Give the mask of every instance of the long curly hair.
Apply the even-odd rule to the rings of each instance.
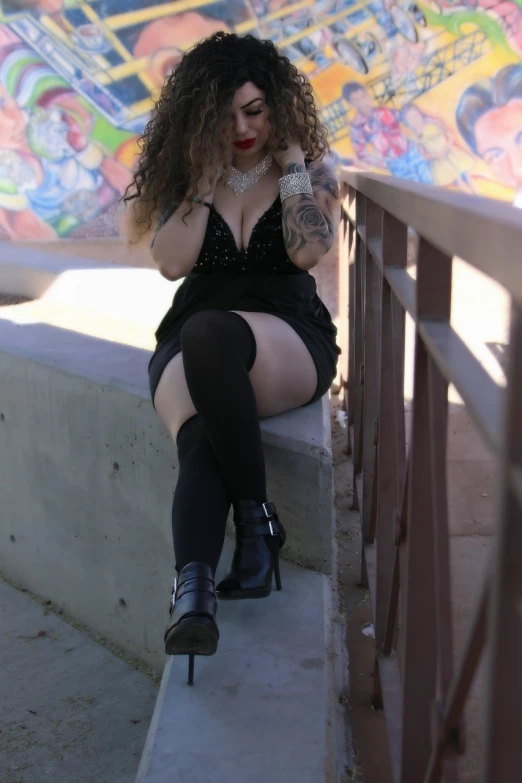
[[[232,101],[235,91],[250,81],[264,92],[272,128],[269,146],[286,149],[289,139],[298,141],[310,160],[321,159],[329,150],[326,127],[319,120],[310,83],[285,56],[281,55],[271,41],[259,39],[251,35],[243,36],[219,32],[203,40],[186,53],[166,81],[143,134],[138,141],[140,156],[133,178],[123,197],[126,203],[134,200],[132,225],[128,233],[139,239],[149,232],[160,216],[174,205],[185,205],[184,217],[192,211],[192,199],[197,195],[197,185],[214,160],[225,161],[225,170],[232,164]]]

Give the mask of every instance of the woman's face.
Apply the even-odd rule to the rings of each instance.
[[[241,157],[248,157],[263,150],[269,138],[272,128],[269,118],[269,109],[265,101],[265,94],[252,83],[248,82],[237,90],[234,96],[232,104],[233,119],[232,140],[234,147],[234,156]]]
[[[518,190],[522,190],[522,99],[518,98],[510,101],[504,106],[489,111],[480,117],[475,126],[475,136],[478,152],[487,162],[500,181],[508,186]]]

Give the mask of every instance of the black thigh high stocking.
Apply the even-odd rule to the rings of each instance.
[[[177,442],[179,465],[179,473],[172,506],[172,528],[177,570],[179,574],[184,566],[193,561],[208,563],[214,574],[223,548],[226,524],[231,502],[217,461],[199,416],[195,415],[185,422],[178,432]]]
[[[254,500],[259,503],[266,502],[265,467],[260,428],[254,392],[248,373],[255,361],[256,345],[253,333],[247,322],[239,315],[225,311],[202,311],[190,317],[181,329],[181,348],[187,385],[194,405],[200,417],[223,475],[232,503],[244,500]]]
[[[186,382],[198,415],[187,421],[180,429],[177,440],[180,469],[173,505],[173,530],[177,572],[194,560],[208,563],[215,571],[222,549],[229,505],[244,500],[266,501],[266,483],[264,458],[254,392],[248,374],[255,360],[256,345],[253,333],[247,322],[239,315],[224,311],[203,311],[188,318],[181,332],[181,345]]]

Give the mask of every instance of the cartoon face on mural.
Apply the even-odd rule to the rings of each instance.
[[[199,40],[219,30],[270,38],[311,81],[336,160],[419,182],[522,202],[522,4],[516,0],[429,0],[421,6],[411,0],[324,0],[296,3],[291,0],[201,0],[183,3],[179,11],[165,0],[0,0],[0,236],[12,239],[116,235],[113,208],[129,180],[137,149],[137,143],[164,82],[189,48]]]
[[[457,107],[457,122],[460,132],[472,151],[484,159],[501,182],[516,191],[515,204],[522,207],[522,64],[505,67],[490,82],[480,82],[469,87],[462,96]]]

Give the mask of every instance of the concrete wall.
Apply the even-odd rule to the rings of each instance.
[[[0,570],[21,585],[50,600],[89,627],[159,669],[163,663],[162,638],[174,568],[171,534],[171,501],[178,469],[175,448],[153,409],[141,379],[148,352],[98,341],[107,363],[96,366],[96,340],[68,334],[69,342],[61,351],[55,330],[39,326],[4,326],[0,331],[0,493],[2,508],[0,531]],[[330,569],[332,524],[332,471],[326,401],[263,423],[263,434],[266,450],[269,497],[276,502],[289,535],[283,555],[301,564],[328,573]],[[123,382],[113,376],[118,370],[117,354],[121,356],[120,365],[134,368],[134,380]],[[91,365],[90,371],[80,368],[82,361]],[[86,345],[95,345],[89,354]]]

